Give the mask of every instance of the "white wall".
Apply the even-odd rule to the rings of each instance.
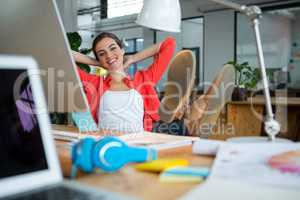
[[[203,27],[203,18],[196,18],[192,19],[182,20],[182,48],[199,48],[199,61],[198,59],[199,67],[199,75],[198,73],[199,79],[199,83],[201,83],[204,81],[203,78],[203,59]]]
[[[182,23],[182,46],[185,47],[190,47],[201,46],[203,42],[203,22],[202,18],[196,18],[198,19],[193,19],[183,20]]]
[[[182,49],[182,44],[181,33],[174,33],[158,31],[157,30],[156,35],[157,42],[159,42],[163,41],[166,37],[171,36],[175,38],[176,40],[176,48],[174,54],[174,55],[179,51]],[[167,69],[160,81],[157,85],[157,87],[156,85],[157,91],[163,91],[164,89],[164,83],[167,79],[167,71],[168,71]]]
[[[130,39],[139,38],[143,38],[143,28],[141,27],[134,27],[136,28],[131,28],[120,30],[118,30],[108,31],[113,33],[115,34],[120,38]]]
[[[141,29],[143,30],[141,37],[144,39],[144,48],[146,48],[154,44],[154,36],[155,32],[153,30],[146,28]],[[148,66],[152,63],[153,59],[152,58],[148,58],[150,59],[145,60],[141,63],[141,67],[142,65],[144,69],[146,67]]]
[[[180,2],[182,14],[182,18],[188,18],[195,17],[203,15],[203,13],[199,12],[199,6],[196,5],[198,4],[194,2],[196,1],[186,0],[181,0]]]
[[[217,73],[222,67],[226,63],[234,59],[234,11],[220,11],[218,12],[205,13],[204,18],[204,78],[205,82],[209,82],[209,83],[213,80]],[[207,87],[205,84],[205,90]]]

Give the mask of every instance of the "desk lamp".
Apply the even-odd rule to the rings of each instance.
[[[144,0],[143,8],[138,17],[136,23],[142,26],[157,30],[169,32],[180,32],[181,16],[181,9],[180,7],[179,0]]]
[[[261,9],[257,6],[253,6],[239,5],[239,4],[224,0],[208,0],[216,3],[235,10],[240,12],[244,14],[248,17],[250,21],[254,31],[257,51],[257,56],[262,78],[263,83],[266,108],[267,113],[266,118],[264,122],[265,126],[265,130],[269,137],[270,141],[275,141],[275,136],[279,133],[280,129],[280,124],[274,119],[274,115],[272,110],[271,101],[267,77],[266,72],[263,52],[259,26],[259,20],[261,17],[262,13]],[[153,0],[149,1],[144,1],[144,5],[142,10],[138,17],[137,22],[140,25],[155,29],[174,32],[179,32],[181,19],[181,15],[179,1],[169,0]]]
[[[263,84],[265,101],[266,111],[267,111],[266,118],[264,122],[265,126],[265,130],[269,137],[270,141],[275,141],[275,136],[279,133],[280,129],[280,124],[274,119],[274,115],[272,109],[271,100],[267,78],[265,65],[263,52],[259,26],[259,19],[261,18],[262,14],[262,13],[261,9],[257,6],[252,6],[240,5],[229,1],[223,0],[209,0],[211,1],[220,4],[229,8],[231,8],[244,14],[248,17],[251,22],[251,25],[254,31],[255,37],[256,46],[258,63],[261,71],[262,80]]]

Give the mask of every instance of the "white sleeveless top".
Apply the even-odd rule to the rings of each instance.
[[[143,124],[144,110],[143,99],[142,95],[135,90],[131,89],[126,91],[117,91],[107,90],[102,96],[100,100],[100,106],[98,115],[99,119],[99,128],[105,130],[119,131],[126,133],[135,133],[144,131]]]

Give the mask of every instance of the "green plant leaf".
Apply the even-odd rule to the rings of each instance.
[[[235,66],[237,64],[233,61],[230,61],[225,64],[229,64]]]
[[[81,43],[82,43],[82,39],[79,33],[77,32],[70,32],[66,34],[69,41],[71,49],[74,51],[79,52],[83,54],[87,54],[91,52],[93,50],[86,48],[80,49]],[[76,63],[81,69],[89,73],[90,71],[90,67],[88,65],[79,63]]]
[[[84,54],[88,54],[92,51],[91,47],[90,49],[86,48],[78,50],[80,51],[80,53]]]
[[[67,32],[67,37],[71,48],[74,52],[75,51],[79,52],[79,48],[81,45],[82,41],[81,37],[78,32],[69,32],[68,34]]]
[[[245,86],[246,89],[251,89],[255,88],[257,84],[261,78],[260,71],[258,68],[254,68],[253,66],[249,65],[249,62],[244,62],[240,64],[233,61],[229,61],[228,64],[232,64],[234,66],[235,72],[235,84],[238,86]]]
[[[88,73],[90,72],[90,67],[88,65],[80,63],[77,63],[77,64],[80,68],[81,69]]]

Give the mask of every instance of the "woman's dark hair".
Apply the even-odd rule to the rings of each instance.
[[[103,39],[106,38],[110,38],[114,40],[122,50],[123,46],[123,43],[122,42],[115,34],[107,32],[103,32],[101,33],[95,38],[93,42],[92,47],[93,52],[96,59],[99,60],[97,54],[95,50],[95,48],[98,42],[99,42]]]

